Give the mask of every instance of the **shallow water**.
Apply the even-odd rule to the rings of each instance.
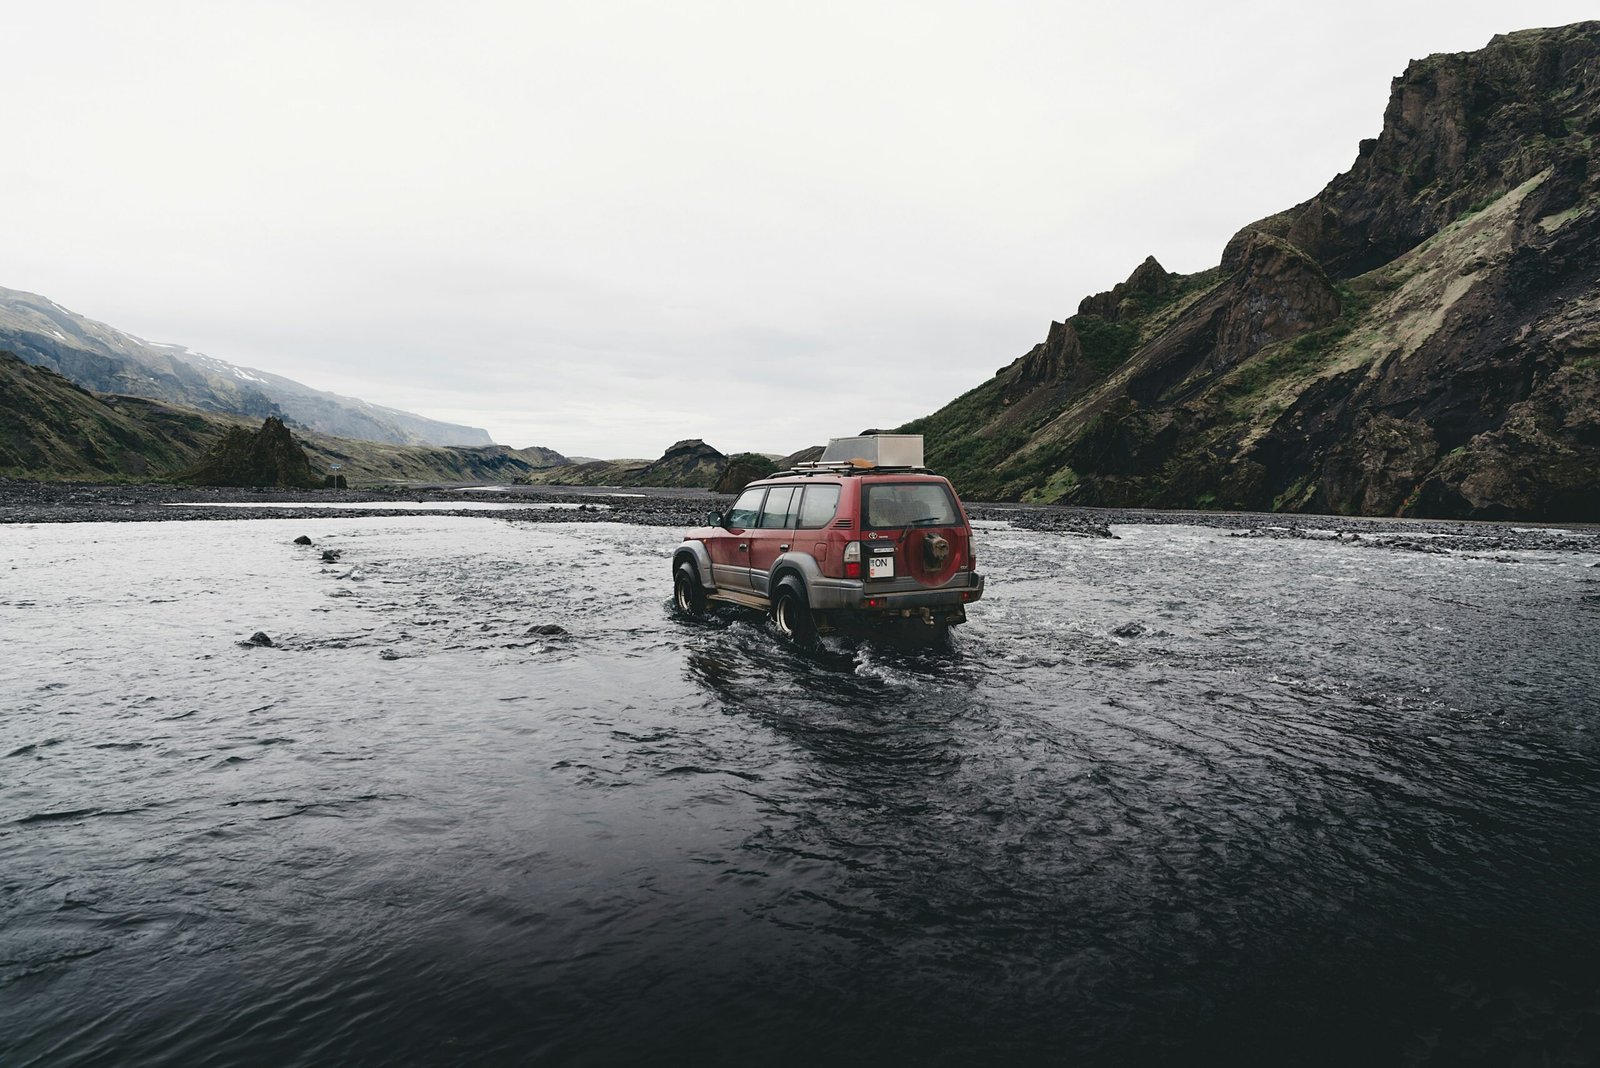
[[[1184,527],[1125,527],[1109,542],[989,527],[979,545],[990,593],[939,658],[836,642],[818,656],[797,655],[751,614],[691,625],[671,618],[666,556],[679,534],[641,526],[516,524],[490,518],[367,518],[0,528],[0,1065],[697,1062],[1166,1063],[1185,1058],[1261,1063],[1454,1063],[1600,1052],[1600,652],[1600,572],[1584,554],[1511,553],[1505,560],[1392,552],[1328,542],[1246,540]],[[276,647],[237,645],[260,629]]]
[[[518,509],[549,510],[574,510],[581,508],[593,510],[609,510],[610,506],[605,504],[584,504],[565,502],[522,501],[518,502],[469,500],[449,501],[398,501],[387,500],[344,502],[314,501],[233,501],[172,502],[167,506],[178,508],[208,508],[367,511],[502,511]]]

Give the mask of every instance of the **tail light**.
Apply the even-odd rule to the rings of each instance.
[[[859,541],[851,541],[845,547],[843,557],[845,578],[861,578],[861,546]]]
[[[967,564],[970,570],[976,570],[976,546],[975,539],[970,528],[967,535]]]

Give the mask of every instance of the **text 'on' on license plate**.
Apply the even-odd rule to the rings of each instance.
[[[894,576],[894,557],[890,555],[875,555],[869,558],[869,578],[885,578]]]

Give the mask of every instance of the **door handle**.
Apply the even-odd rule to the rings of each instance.
[[[749,548],[748,544],[740,544],[738,548],[740,552],[748,552]]]
[[[787,552],[790,548],[790,544],[780,544],[779,549],[783,552]]]

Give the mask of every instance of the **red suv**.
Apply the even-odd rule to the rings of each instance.
[[[822,460],[748,484],[729,509],[708,516],[710,526],[689,531],[672,556],[675,605],[685,615],[703,615],[709,602],[732,603],[770,612],[779,632],[800,642],[849,624],[912,624],[926,636],[938,637],[965,620],[965,605],[982,597],[984,583],[977,571],[971,525],[953,488],[946,479],[920,468],[920,439],[913,454],[919,465],[885,466],[859,456],[830,460],[830,454],[863,450],[832,444]]]

